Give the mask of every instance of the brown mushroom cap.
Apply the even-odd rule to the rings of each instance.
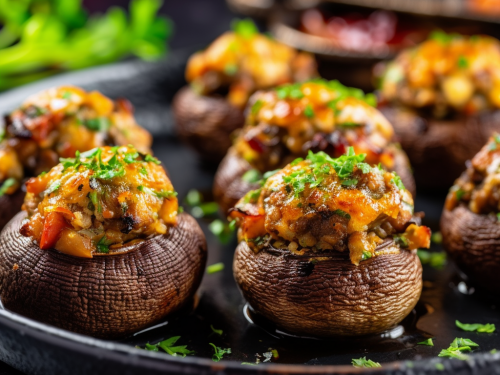
[[[131,246],[131,251],[115,255],[96,256],[90,259],[73,257],[54,250],[42,250],[29,238],[21,236],[18,229],[26,215],[22,211],[4,229],[0,238],[0,286],[2,303],[7,309],[33,319],[68,330],[96,337],[108,338],[124,336],[142,329],[162,319],[168,314],[180,309],[195,293],[201,281],[206,261],[206,242],[203,234],[195,219],[186,214],[179,215],[177,226],[171,228],[167,235],[154,237]]]
[[[241,179],[245,173],[253,168],[249,163],[237,154],[233,148],[231,148],[220,164],[214,179],[213,193],[216,201],[219,205],[221,210],[224,214],[231,208],[248,192],[259,187],[259,185],[254,183],[249,183]],[[391,150],[394,154],[394,170],[401,178],[405,186],[414,197],[416,194],[416,187],[415,183],[408,159],[404,152],[391,144]],[[283,166],[287,164],[291,160],[287,160]]]
[[[291,333],[309,336],[325,337],[332,336],[358,336],[379,333],[395,326],[409,314],[418,301],[422,287],[422,269],[421,264],[415,252],[403,250],[398,254],[381,255],[362,262],[357,266],[352,264],[347,253],[333,252],[321,255],[315,264],[310,256],[296,256],[285,250],[277,250],[269,247],[257,253],[251,250],[245,242],[241,242],[236,250],[233,266],[234,276],[244,296],[255,311],[273,322],[279,327]]]
[[[495,111],[479,114],[466,116],[451,120],[438,120],[427,117],[423,117],[409,110],[398,107],[387,106],[380,109],[393,126],[403,148],[406,152],[414,169],[414,176],[419,188],[425,189],[440,188],[447,188],[452,185],[454,180],[459,177],[465,167],[465,162],[473,157],[483,146],[494,131],[500,131],[500,111]]]
[[[190,86],[186,86],[177,93],[173,100],[173,111],[178,134],[183,141],[194,149],[205,158],[217,162],[221,160],[231,145],[231,133],[235,130],[243,126],[245,120],[243,114],[242,110],[230,104],[224,97],[208,96],[197,95]]]
[[[6,194],[0,197],[0,231],[21,209],[22,205],[24,201],[25,192],[23,192],[21,188],[18,188],[14,194]]]
[[[469,210],[465,205],[462,204],[451,210],[444,209],[441,219],[441,231],[443,238],[443,246],[459,268],[462,271],[476,284],[494,293],[499,293],[500,277],[500,225],[496,216],[492,215],[484,215],[476,214]]]

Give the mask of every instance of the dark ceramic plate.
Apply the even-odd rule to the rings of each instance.
[[[451,265],[440,271],[425,267],[425,288],[419,305],[401,325],[381,335],[356,339],[317,340],[290,336],[253,314],[247,308],[233,280],[231,269],[232,257],[236,242],[222,246],[208,230],[206,221],[200,220],[209,244],[209,264],[224,262],[225,271],[205,276],[198,294],[197,307],[146,331],[120,341],[103,341],[61,330],[0,309],[0,360],[27,374],[136,374],[147,375],[172,373],[195,374],[296,374],[358,373],[364,370],[353,368],[350,364],[353,358],[365,357],[382,363],[383,367],[375,371],[389,374],[446,373],[454,374],[491,373],[500,370],[500,354],[488,354],[491,349],[500,348],[499,333],[485,334],[461,332],[454,326],[455,319],[469,323],[500,323],[497,309],[499,302],[477,293],[463,294],[470,291],[464,283],[460,284]],[[183,71],[186,59],[191,51],[172,53],[167,60],[154,64],[132,61],[60,76],[18,89],[0,95],[0,112],[5,112],[21,102],[26,96],[44,88],[61,84],[76,84],[88,89],[97,89],[112,97],[127,96],[136,107],[138,120],[155,135],[154,151],[167,168],[182,201],[188,191],[193,188],[205,192],[210,192],[215,167],[202,164],[192,151],[181,145],[174,135],[169,103],[174,93],[184,84]],[[468,337],[480,345],[469,361],[445,360],[437,357],[440,350],[447,347],[455,337]],[[196,351],[195,355],[182,358],[136,348],[174,336],[181,336],[178,343]],[[443,197],[418,197],[417,209],[428,211],[427,223],[435,228],[439,218]],[[212,362],[212,349],[209,343],[233,350],[220,362]],[[270,348],[278,350],[279,358],[256,366],[240,364],[263,361]],[[434,337],[435,347],[415,344],[428,337]],[[224,331],[221,337],[212,333],[211,326]]]

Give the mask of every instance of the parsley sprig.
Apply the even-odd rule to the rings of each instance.
[[[448,349],[443,349],[438,356],[441,357],[454,358],[462,360],[466,360],[470,357],[463,352],[470,352],[474,346],[474,348],[479,346],[478,344],[469,339],[465,338],[455,338]]]
[[[154,351],[158,352],[160,348],[167,353],[173,356],[180,356],[184,357],[187,355],[194,354],[195,352],[187,349],[187,345],[179,346],[174,346],[181,336],[175,336],[160,342],[156,344],[146,344],[145,349],[149,351]]]
[[[214,348],[214,353],[212,359],[214,362],[218,362],[222,359],[225,354],[231,354],[231,349],[229,348],[223,349],[225,348],[218,347],[212,343],[210,343],[208,344]]]
[[[373,360],[366,359],[366,357],[361,357],[363,358],[356,359],[352,359],[352,363],[353,367],[358,368],[379,368],[381,367],[380,363],[372,361]]]
[[[7,191],[17,183],[16,179],[12,178],[7,178],[1,186],[0,189],[0,197],[1,197],[6,194]]]
[[[496,329],[495,324],[489,324],[491,323],[483,324],[466,324],[459,322],[461,321],[456,320],[455,322],[457,327],[465,331],[473,332],[474,331],[481,333],[491,333],[495,332]]]

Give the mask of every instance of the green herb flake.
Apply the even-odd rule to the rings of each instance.
[[[99,253],[108,254],[109,252],[109,246],[113,243],[107,239],[106,235],[104,235],[96,244],[97,252]]]
[[[474,331],[482,333],[491,333],[495,332],[496,329],[495,324],[476,324],[478,323],[470,324],[466,324],[459,322],[461,321],[456,320],[455,323],[457,327],[465,331],[474,332]]]
[[[149,162],[151,162],[155,164],[159,165],[162,163],[157,158],[152,156],[153,155],[147,154],[146,154],[144,158],[144,161]]]
[[[338,209],[333,212],[333,213],[340,216],[345,218],[347,219],[351,219],[351,215],[348,213],[340,209]]]
[[[63,93],[62,96],[63,99],[70,100],[72,96],[73,95],[69,92],[67,91]]]
[[[101,117],[93,119],[88,119],[83,121],[83,125],[87,128],[92,131],[99,132],[103,132],[108,131],[111,125],[111,124],[108,118],[104,117]]]
[[[447,257],[446,258],[446,253],[444,251],[436,252],[432,252],[420,249],[418,249],[417,254],[422,264],[425,265],[427,264],[436,269],[441,269],[445,266]]]
[[[123,157],[123,161],[128,164],[130,164],[138,162],[136,159],[139,157],[139,153],[135,151],[136,152],[131,152],[125,153],[125,156]]]
[[[425,340],[417,343],[417,345],[423,345],[430,346],[434,346],[433,341],[433,339],[431,338],[429,338]]]
[[[206,273],[209,274],[213,274],[224,270],[225,266],[224,267],[224,263],[220,262],[208,266],[206,270]]]
[[[361,260],[364,261],[362,260],[367,260],[372,258],[373,256],[373,254],[371,252],[367,251],[363,251]]]
[[[214,348],[214,353],[212,359],[214,362],[218,362],[224,358],[222,357],[226,354],[231,354],[231,350],[230,348],[226,348],[226,349],[218,347],[212,343],[210,343],[208,344]]]
[[[490,354],[496,354],[497,353],[497,349],[492,349],[491,351],[490,349]]]
[[[468,61],[464,56],[460,56],[457,61],[457,66],[462,69],[464,69],[468,67],[469,65]]]
[[[177,356],[186,357],[186,355],[191,355],[195,353],[195,352],[187,349],[187,345],[181,346],[174,346],[181,336],[175,336],[160,342],[156,344],[146,344],[145,350],[154,351],[158,352],[160,348],[167,353],[173,356]]]
[[[44,194],[45,196],[55,192],[56,191],[61,187],[61,183],[58,179],[57,181],[52,182],[50,186],[44,191]]]
[[[460,201],[465,194],[465,191],[459,188],[455,192],[455,196],[457,201]]]
[[[217,237],[220,242],[224,244],[229,242],[229,241],[233,236],[234,231],[234,227],[227,223],[219,219],[215,220],[209,224],[209,230]]]
[[[210,325],[210,327],[212,331],[212,333],[216,334],[220,336],[222,336],[223,332],[223,330],[221,329],[217,329],[212,326],[214,325]]]
[[[307,118],[311,118],[314,117],[315,114],[311,104],[307,104],[304,110],[304,114]]]
[[[259,182],[262,178],[262,176],[260,172],[258,170],[254,169],[251,169],[246,172],[245,172],[241,178],[244,182],[251,183],[255,183]]]
[[[258,114],[262,107],[263,107],[264,103],[262,100],[258,99],[253,104],[251,108],[251,114],[255,116],[256,115]]]
[[[225,65],[224,69],[224,73],[229,76],[233,76],[238,72],[238,68],[237,64],[231,63],[229,63]]]
[[[442,236],[441,232],[437,231],[435,232],[433,232],[431,236],[431,242],[437,244],[441,244],[442,242]]]
[[[141,192],[146,193],[155,196],[160,199],[164,198],[165,199],[170,199],[177,196],[177,192],[173,191],[167,191],[163,190],[159,191],[156,191],[153,189],[141,185],[136,188]]]
[[[191,205],[189,206],[194,206],[199,205],[202,201],[202,197],[201,193],[197,190],[193,189],[190,189],[185,199],[187,204]]]
[[[9,189],[17,184],[17,180],[13,178],[7,178],[3,183],[0,188],[0,197],[4,196]]]
[[[140,173],[145,176],[148,176],[148,172],[146,168],[144,167],[143,166],[140,170]]]
[[[455,338],[448,349],[444,349],[439,353],[438,357],[454,358],[462,360],[466,360],[470,357],[467,355],[463,353],[472,351],[472,347],[478,347],[479,345],[469,339],[463,338]]]
[[[444,371],[445,369],[444,365],[441,363],[437,363],[436,362],[435,367],[438,371]]]
[[[391,182],[397,186],[400,190],[405,190],[405,187],[399,175],[396,174],[396,172],[391,172],[395,175],[394,176],[391,180]]]
[[[245,39],[251,39],[254,35],[258,34],[258,29],[254,22],[249,18],[248,18],[240,20],[238,19],[233,20],[231,24],[231,29],[239,36]]]
[[[363,358],[356,359],[352,359],[352,365],[356,368],[379,368],[381,367],[380,363],[372,361],[373,360],[367,360],[366,357],[361,357]]]

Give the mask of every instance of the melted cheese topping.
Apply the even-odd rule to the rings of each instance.
[[[30,175],[36,175],[57,165],[59,157],[74,157],[77,150],[83,152],[98,147],[109,145],[122,145],[133,144],[140,152],[149,153],[152,140],[150,134],[137,124],[133,116],[133,109],[130,103],[123,99],[114,102],[96,91],[88,92],[74,86],[63,86],[43,91],[30,97],[7,117],[4,138],[0,144],[0,182],[13,177],[18,183],[24,176],[24,170]]]
[[[352,145],[357,153],[365,153],[367,162],[373,165],[381,163],[388,169],[392,169],[394,165],[393,154],[386,148],[390,143],[394,133],[392,126],[374,106],[376,102],[374,95],[364,95],[361,90],[348,88],[335,81],[318,79],[300,84],[287,85],[268,91],[259,91],[251,98],[246,125],[235,141],[234,147],[237,153],[255,168],[262,172],[282,167],[295,158],[306,156],[308,149],[323,150],[333,156],[340,156]]]
[[[229,102],[238,107],[244,107],[250,95],[256,90],[275,86],[283,83],[306,80],[317,75],[313,56],[303,53],[299,53],[295,50],[255,31],[248,34],[244,34],[236,32],[228,32],[222,35],[203,51],[197,53],[190,58],[186,71],[186,79],[196,91],[203,95],[207,95],[217,91],[222,88],[229,87],[227,98]]]
[[[360,161],[359,156],[349,156],[343,159],[328,159],[325,153],[319,158],[314,154],[310,154],[307,160],[294,162],[267,179],[261,190],[251,192],[241,200],[231,214],[232,218],[238,220],[240,239],[246,241],[256,250],[274,240],[277,247],[285,247],[292,252],[297,253],[318,252],[327,250],[350,251],[351,260],[355,264],[378,254],[377,246],[389,237],[395,238],[400,246],[411,250],[421,247],[429,247],[430,229],[410,223],[413,216],[413,199],[395,174],[371,167]]]
[[[380,84],[381,94],[384,100],[393,103],[398,103],[415,108],[433,107],[435,117],[442,117],[448,114],[451,110],[468,113],[472,113],[500,107],[500,42],[492,37],[482,36],[472,36],[448,35],[438,32],[428,40],[414,48],[403,51],[396,59],[388,64],[382,77]]]
[[[97,149],[71,160],[65,159],[48,173],[29,180],[27,184],[27,193],[23,208],[27,211],[29,219],[21,229],[21,233],[36,240],[42,249],[53,247],[62,252],[77,256],[90,257],[94,254],[107,252],[118,249],[134,240],[142,239],[152,235],[166,234],[169,226],[176,224],[178,205],[176,194],[170,181],[157,160],[147,155],[138,153],[136,149],[131,147],[106,147],[101,149]]]

